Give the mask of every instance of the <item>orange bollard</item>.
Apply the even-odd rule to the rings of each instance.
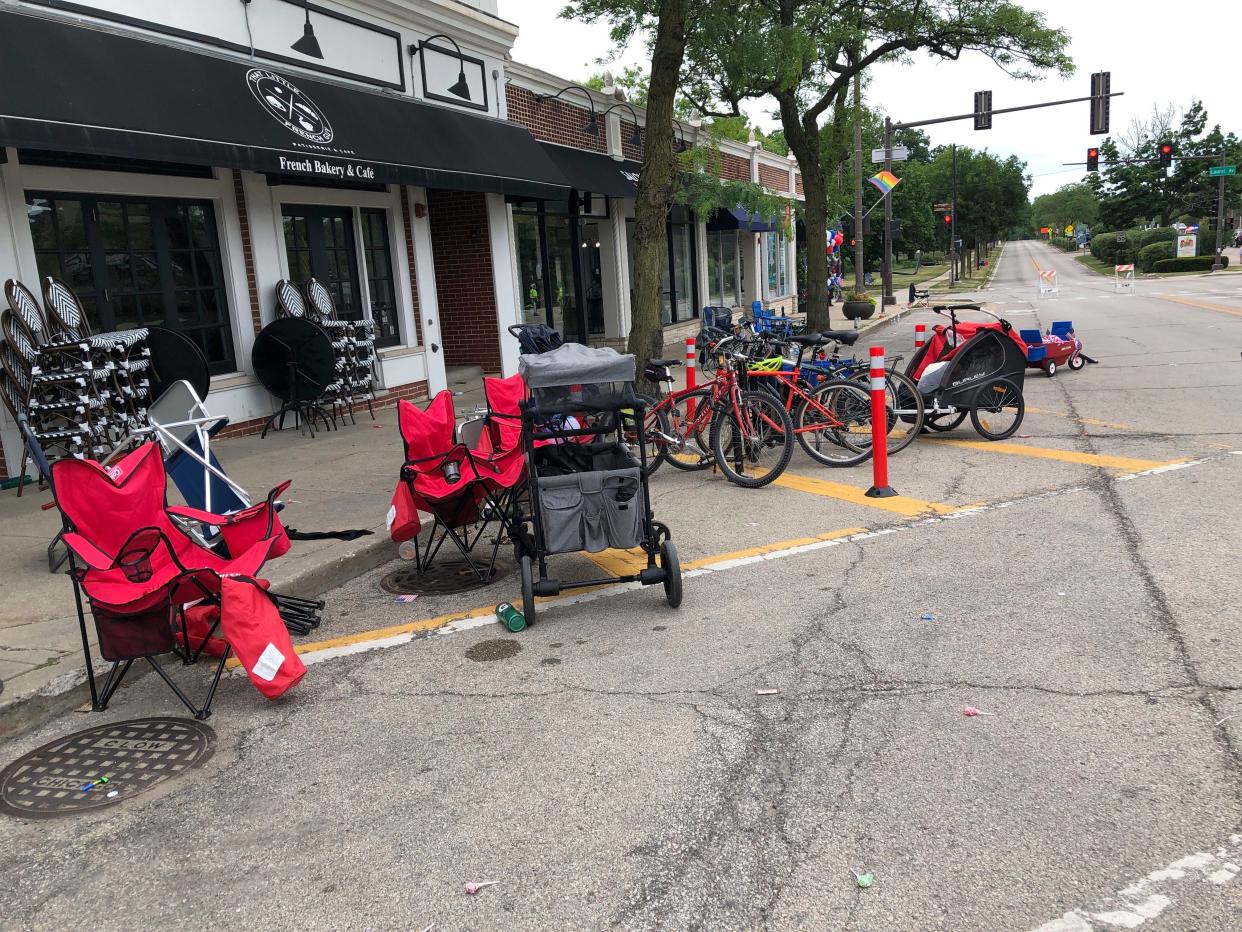
[[[898,494],[889,486],[887,463],[887,409],[885,396],[886,368],[883,348],[872,346],[870,350],[870,386],[871,394],[873,486],[864,494],[868,497],[893,497]]]

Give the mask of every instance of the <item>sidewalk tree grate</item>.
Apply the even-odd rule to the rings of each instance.
[[[34,819],[63,817],[94,811],[131,799],[204,764],[215,753],[216,735],[210,727],[196,720],[175,718],[150,718],[103,725],[74,733],[30,752],[0,770],[0,811],[12,816]]]
[[[481,588],[503,578],[513,570],[514,565],[511,560],[498,556],[490,577],[482,581],[471,567],[463,561],[435,561],[427,574],[420,574],[415,567],[404,568],[385,575],[380,581],[381,588],[390,593],[400,595],[418,594],[423,595],[449,595]]]

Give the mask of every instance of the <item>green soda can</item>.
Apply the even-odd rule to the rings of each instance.
[[[503,602],[496,606],[495,613],[507,630],[513,633],[521,632],[525,627],[527,623],[523,613],[510,603]]]

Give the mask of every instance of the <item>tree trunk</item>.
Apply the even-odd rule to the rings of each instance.
[[[799,114],[798,101],[793,92],[779,92],[777,96],[786,141],[797,160],[803,183],[804,202],[803,219],[806,235],[806,280],[798,283],[806,298],[808,333],[829,328],[827,232],[827,191],[820,158],[819,127],[814,119],[804,126]]]
[[[634,295],[627,349],[636,357],[638,380],[644,389],[650,390],[642,375],[648,360],[662,356],[663,334],[660,310],[662,276],[668,264],[667,239],[667,222],[678,166],[673,150],[672,126],[674,101],[686,47],[689,0],[661,0],[659,18],[653,52],[646,114],[648,127],[644,137],[644,154],[636,198],[635,217]]]

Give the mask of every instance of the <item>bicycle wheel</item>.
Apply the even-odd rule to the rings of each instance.
[[[759,488],[775,480],[786,468],[793,452],[793,427],[788,413],[771,395],[764,392],[748,391],[739,393],[737,413],[730,406],[715,414],[711,426],[711,445],[715,460],[728,480],[743,487]]]
[[[1021,390],[1014,382],[1002,378],[986,383],[977,394],[969,414],[974,428],[985,439],[993,441],[1004,440],[1017,431],[1024,417],[1025,405]]]
[[[886,403],[889,410],[888,454],[894,454],[906,448],[921,432],[924,421],[924,403],[916,385],[910,378],[897,371],[889,371],[886,376]]]
[[[712,391],[708,388],[702,388],[681,395],[664,411],[667,423],[666,435],[672,439],[665,441],[662,456],[673,467],[687,471],[695,471],[709,468],[713,462],[710,439],[710,427],[712,419]]]
[[[669,434],[668,416],[666,408],[658,407],[659,400],[651,396],[639,394],[635,396],[645,403],[644,429],[642,433],[642,442],[646,449],[647,477],[653,475],[666,458],[667,444],[661,442],[661,438]],[[636,448],[641,440],[634,428],[634,419],[631,412],[626,412],[625,421],[625,440]]]
[[[967,411],[960,411],[955,414],[928,414],[925,419],[925,426],[936,432],[946,432],[954,430],[963,423],[967,416]]]
[[[818,388],[799,404],[794,422],[797,439],[805,452],[819,463],[836,467],[848,467],[866,460],[871,454],[871,404],[869,394],[851,382],[829,382]]]

